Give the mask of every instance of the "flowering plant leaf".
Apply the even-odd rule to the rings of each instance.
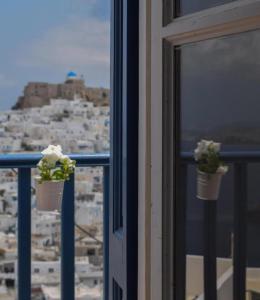
[[[39,182],[48,181],[61,181],[69,180],[70,176],[75,171],[76,161],[72,160],[66,155],[62,154],[62,150],[60,146],[56,146],[50,145],[48,148],[42,151],[43,157],[37,165],[40,177]]]
[[[205,173],[211,174],[220,173],[225,174],[228,170],[228,168],[220,158],[219,152],[220,150],[221,145],[220,143],[216,143],[213,141],[201,140],[197,145],[197,147],[194,152],[194,157],[198,164],[198,170]]]

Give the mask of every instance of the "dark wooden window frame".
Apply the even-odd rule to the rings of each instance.
[[[138,120],[139,102],[138,98],[139,92],[139,12],[139,0],[112,0],[111,12],[111,152],[110,190],[109,209],[109,256],[107,300],[135,300],[137,299],[138,243]]]

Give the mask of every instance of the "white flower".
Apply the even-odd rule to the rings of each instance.
[[[42,167],[43,163],[43,162],[44,161],[40,160],[37,165],[38,167]]]
[[[196,161],[200,159],[202,155],[203,154],[207,153],[208,147],[212,142],[213,141],[202,140],[201,141],[197,143],[197,147],[194,152],[195,159]]]
[[[62,156],[60,158],[60,162],[63,162],[70,159],[67,155],[63,155],[62,153]]]
[[[208,148],[209,148],[215,151],[215,152],[219,152],[221,147],[221,144],[220,143],[216,143],[212,141],[208,146]]]
[[[202,153],[201,153],[200,149],[196,148],[198,149],[195,149],[194,153],[194,157],[197,162],[200,158]]]
[[[201,157],[203,154],[207,154],[208,150],[212,149],[213,150],[216,152],[219,152],[220,150],[221,145],[220,143],[216,143],[211,140],[201,140],[201,141],[197,143],[197,147],[194,152],[194,157],[197,162]]]
[[[228,172],[228,166],[219,166],[217,170],[217,173],[220,173],[224,175],[225,174]]]
[[[60,160],[63,155],[62,153],[62,149],[60,145],[56,146],[52,145],[49,145],[48,148],[47,148],[41,152],[44,157],[45,160],[50,164],[54,164],[59,160]]]
[[[62,155],[61,159],[60,157],[60,162],[63,163],[68,163],[66,164],[70,167],[74,167],[75,165],[74,166],[74,161],[69,158],[70,157],[66,155]]]

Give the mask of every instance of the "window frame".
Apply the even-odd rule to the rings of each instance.
[[[111,102],[110,110],[111,122],[110,130],[111,134],[110,161],[110,184],[109,215],[109,270],[107,276],[108,284],[107,299],[137,299],[137,271],[138,227],[137,223],[138,207],[138,119],[139,112],[138,107],[139,100],[138,95],[138,56],[139,36],[138,31],[139,27],[139,0],[112,0],[111,15]]]
[[[167,161],[164,156],[168,153],[165,149],[169,146],[168,134],[162,129],[166,126],[170,124],[172,132],[176,133],[173,125],[176,124],[176,115],[174,120],[165,115],[165,102],[174,101],[176,95],[172,88],[171,84],[175,74],[176,61],[172,54],[175,47],[180,45],[243,32],[260,28],[260,0],[239,0],[180,17],[174,18],[176,10],[176,2],[168,0],[151,0],[151,27],[150,48],[151,52],[150,61],[151,70],[150,75],[151,86],[150,113],[151,118],[150,127],[146,132],[152,137],[148,144],[151,150],[151,158],[147,157],[151,164],[150,174],[151,178],[149,187],[151,195],[150,226],[151,233],[150,234],[151,255],[150,262],[151,276],[147,279],[150,283],[151,299],[154,300],[161,299],[164,290],[168,288],[163,279],[164,268],[163,268],[165,252],[163,239],[167,239],[171,233],[163,230],[165,219],[165,202],[173,212],[174,209],[169,202],[174,191],[171,188],[167,190],[165,186],[173,180],[173,174],[169,170],[169,166],[176,163],[175,158],[170,156]],[[174,239],[169,242],[170,247],[174,247]],[[169,294],[165,295],[163,299],[169,299]],[[176,285],[174,283],[169,280],[168,284]],[[174,262],[172,262],[172,267],[175,267]],[[167,107],[172,111],[173,107]],[[176,230],[173,226],[172,231]],[[158,178],[162,178],[161,182]]]
[[[190,33],[195,31],[197,26],[204,28],[209,27],[215,22],[222,24],[226,22],[229,26],[232,20],[236,20],[240,17],[241,19],[250,18],[256,15],[259,7],[259,0],[237,0],[233,2],[228,3],[209,8],[182,16],[178,16],[179,4],[179,0],[162,0],[162,9],[163,15],[161,23],[164,28],[168,28],[168,32],[176,40],[174,36],[176,31],[183,33],[186,31]],[[215,32],[219,31],[217,28]],[[243,26],[242,23],[239,27]],[[238,27],[238,33],[240,30]],[[165,38],[165,33],[163,35]]]

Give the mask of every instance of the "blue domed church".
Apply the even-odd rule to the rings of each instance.
[[[24,95],[20,96],[18,100],[13,109],[20,109],[32,107],[41,107],[50,103],[50,99],[61,99],[74,100],[75,98],[79,98],[85,100],[94,102],[95,105],[103,105],[105,106],[109,104],[109,90],[101,88],[87,88],[83,76],[78,76],[77,72],[70,70],[66,75],[65,82],[57,84],[42,82],[30,82],[25,86],[24,91]]]
[[[66,78],[66,82],[71,81],[69,82],[73,81],[72,82],[80,80],[80,81],[84,81],[82,77],[80,79],[78,76],[76,72],[72,71],[70,71],[69,73],[68,71]]]

